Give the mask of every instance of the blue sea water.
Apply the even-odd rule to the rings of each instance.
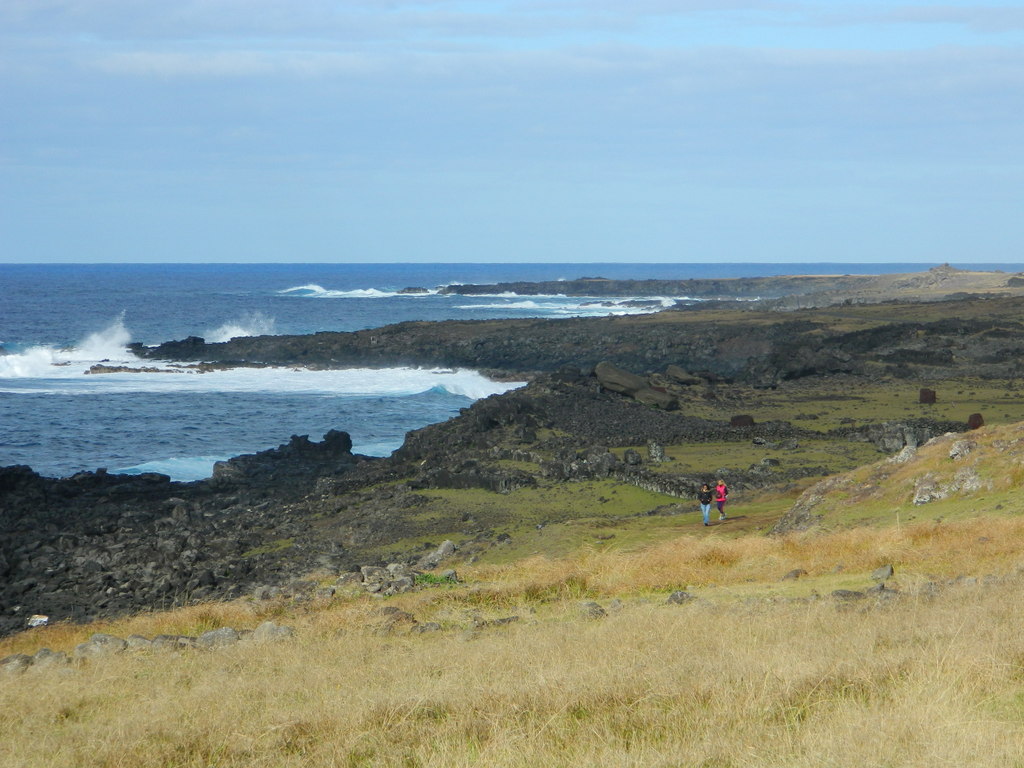
[[[131,264],[0,265],[0,448],[0,466],[25,463],[44,475],[59,476],[102,467],[114,472],[160,471],[182,481],[209,476],[214,461],[277,446],[294,434],[306,434],[316,441],[331,428],[350,432],[356,452],[385,456],[400,445],[407,431],[449,418],[475,399],[515,385],[493,383],[471,371],[397,369],[389,370],[310,371],[287,369],[230,371],[202,374],[179,372],[88,375],[88,367],[99,361],[141,365],[125,348],[131,341],[150,345],[194,335],[218,342],[235,336],[357,330],[407,320],[590,316],[638,312],[635,307],[561,296],[443,296],[433,290],[447,284],[571,279],[581,277],[680,279],[798,274],[859,274],[915,272],[935,265],[915,264],[575,264]],[[1019,271],[1020,265],[972,264],[965,268]],[[399,294],[406,287],[428,288],[425,294]]]

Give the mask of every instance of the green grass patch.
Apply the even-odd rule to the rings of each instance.
[[[247,551],[242,554],[243,559],[256,556],[280,552],[288,549],[294,546],[294,538],[287,538],[285,539],[279,539]]]
[[[782,382],[776,389],[760,389],[731,385],[706,388],[688,387],[680,394],[681,410],[688,415],[715,420],[726,420],[737,414],[750,414],[756,422],[785,421],[802,428],[821,432],[869,423],[918,418],[965,422],[971,413],[982,413],[987,424],[1000,424],[1024,421],[1024,394],[1016,381],[964,378],[945,380],[905,380],[843,376]],[[937,402],[931,406],[918,403],[920,389],[925,387],[937,391]]]

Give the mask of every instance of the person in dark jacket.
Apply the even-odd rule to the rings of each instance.
[[[712,501],[715,494],[708,483],[704,483],[697,494],[698,500],[700,504],[703,517],[703,525],[709,526],[709,517]]]

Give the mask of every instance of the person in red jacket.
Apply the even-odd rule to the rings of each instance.
[[[719,520],[726,520],[725,507],[728,495],[728,489],[723,479],[719,479],[715,488],[715,499],[718,511],[719,511]]]

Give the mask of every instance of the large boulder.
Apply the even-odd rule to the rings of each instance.
[[[648,387],[647,379],[620,368],[607,361],[602,361],[595,366],[594,374],[601,386],[607,390],[632,396],[639,391]]]
[[[0,659],[0,673],[10,675],[14,675],[22,673],[28,669],[32,664],[32,657],[21,653],[8,656]]]
[[[212,649],[221,648],[236,644],[239,640],[239,633],[231,627],[224,627],[217,629],[208,631],[199,636],[196,640],[197,647],[207,649]]]
[[[640,403],[657,407],[663,410],[677,410],[679,406],[678,399],[669,393],[649,387],[644,387],[635,392],[633,396]]]
[[[92,635],[89,640],[76,646],[73,653],[75,659],[86,659],[110,656],[124,651],[127,647],[126,641],[121,638],[107,634],[99,633]]]

